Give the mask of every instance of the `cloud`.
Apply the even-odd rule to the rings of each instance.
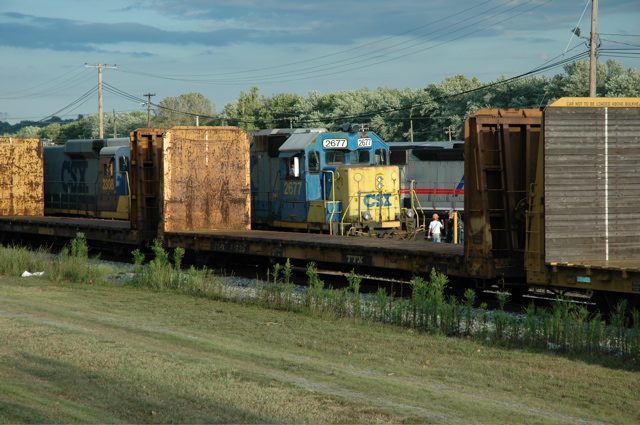
[[[168,31],[144,24],[126,22],[113,24],[105,23],[83,23],[66,19],[37,17],[29,15],[13,13],[6,13],[2,15],[13,20],[3,22],[0,26],[0,45],[30,49],[48,49],[58,51],[79,51],[96,52],[105,51],[95,46],[125,43],[170,44],[175,45],[198,44],[208,46],[225,46],[238,41],[250,41],[261,40],[255,32],[234,30],[222,30],[206,32],[188,31]],[[141,54],[152,54],[147,51]]]
[[[449,2],[432,1],[428,7],[417,10],[415,1],[401,0],[394,2],[373,1],[364,7],[333,0],[320,2],[275,0],[259,2],[251,0],[215,1],[204,0],[174,1],[137,1],[114,11],[131,20],[116,22],[96,22],[44,17],[8,12],[0,15],[0,45],[61,51],[101,51],[99,46],[123,43],[147,43],[151,45],[199,45],[207,47],[238,45],[246,43],[271,46],[296,44],[349,46],[367,39],[385,37],[411,40],[412,46],[432,42],[437,44],[461,38],[498,37],[506,31],[522,29],[523,20],[540,31],[554,19],[541,19],[531,11],[541,7],[559,9],[545,0],[502,1],[492,0],[470,4],[455,0],[450,3],[461,3],[455,10]],[[171,19],[171,27],[155,22],[152,13]],[[551,14],[557,20],[563,15],[557,10]]]

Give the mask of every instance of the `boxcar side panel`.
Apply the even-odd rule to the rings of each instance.
[[[486,279],[523,279],[525,274],[524,266],[525,222],[529,190],[534,181],[540,140],[542,115],[541,111],[533,109],[482,109],[467,119],[465,127],[465,257],[468,276]]]
[[[236,127],[174,127],[166,133],[163,148],[163,211],[164,231],[169,232],[224,229],[250,229],[250,191],[249,136],[244,130]]]
[[[43,149],[39,139],[12,138],[0,138],[0,216],[44,216],[44,182]]]
[[[544,192],[545,216],[545,263],[554,263],[628,260],[640,257],[640,140],[640,107],[609,107],[603,99],[595,99],[604,105],[595,107],[572,106],[570,101],[552,105],[545,110],[544,134],[545,156]],[[605,99],[612,104],[624,104],[624,99]]]

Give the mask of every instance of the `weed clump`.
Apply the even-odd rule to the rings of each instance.
[[[169,290],[175,290],[187,293],[210,293],[214,295],[221,295],[222,286],[211,270],[205,267],[199,270],[192,266],[185,270],[181,269],[185,253],[183,248],[177,247],[172,254],[168,253],[158,240],[154,240],[152,248],[153,257],[145,266],[144,262],[146,258],[145,254],[138,249],[132,252],[134,264],[134,276],[133,283],[156,291]]]

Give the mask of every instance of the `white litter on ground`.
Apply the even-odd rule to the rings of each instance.
[[[40,272],[37,272],[31,273],[27,271],[24,271],[21,276],[23,277],[38,276],[42,276],[44,273],[44,271]]]

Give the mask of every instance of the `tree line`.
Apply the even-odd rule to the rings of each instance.
[[[335,129],[345,122],[355,122],[363,124],[387,141],[417,141],[462,140],[464,136],[464,122],[472,114],[483,108],[541,108],[562,97],[587,97],[589,90],[589,59],[565,64],[563,73],[552,76],[532,76],[514,79],[501,78],[491,83],[484,83],[475,78],[470,79],[463,75],[449,77],[439,84],[432,84],[420,89],[363,89],[326,94],[310,91],[307,96],[284,93],[267,96],[261,95],[259,87],[251,87],[248,93],[241,90],[238,99],[226,104],[218,114],[212,102],[200,93],[189,93],[174,97],[167,97],[156,105],[149,125],[154,128],[170,128],[177,125],[233,125],[249,130],[272,128],[302,128],[309,127]],[[0,121],[0,132],[17,137],[36,137],[58,141],[99,137],[98,114],[65,123],[58,120],[45,126],[24,125],[14,134],[8,134]],[[597,64],[597,97],[640,97],[640,73],[634,68],[625,69],[618,61],[611,59]],[[129,113],[104,114],[105,137],[123,136],[136,129],[148,127],[147,112],[137,111]]]

